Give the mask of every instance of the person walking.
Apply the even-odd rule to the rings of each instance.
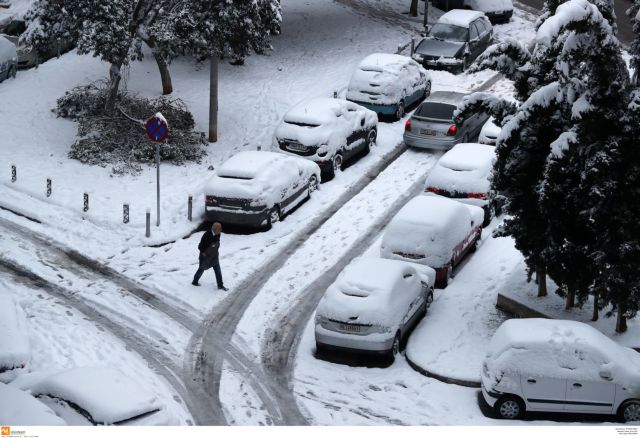
[[[210,229],[205,232],[202,237],[198,247],[200,253],[199,258],[199,266],[193,278],[192,285],[199,286],[198,282],[205,270],[213,268],[215,275],[218,289],[220,290],[227,291],[228,289],[224,286],[219,261],[219,256],[220,238],[222,227],[221,223],[215,222]]]

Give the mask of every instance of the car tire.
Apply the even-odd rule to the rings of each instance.
[[[332,169],[334,176],[338,171],[342,171],[344,166],[343,157],[341,153],[338,153],[333,157],[332,162]]]
[[[308,198],[310,198],[312,193],[317,190],[319,186],[319,182],[317,177],[315,176],[317,175],[313,175],[309,178],[308,183]]]
[[[617,418],[621,422],[636,422],[640,421],[640,400],[628,400],[623,403],[618,410]]]
[[[426,309],[430,308],[434,298],[433,293],[434,295],[434,290],[432,286],[427,293],[426,305]],[[425,312],[426,314],[426,311]]]
[[[452,262],[448,263],[446,267],[445,278],[443,281],[441,281],[439,286],[442,288],[446,288],[448,285],[452,277],[453,264],[451,263]]]
[[[267,227],[270,229],[274,223],[275,223],[281,220],[281,211],[278,205],[275,205],[269,212],[267,220]]]
[[[401,335],[400,331],[397,331],[394,337],[393,343],[391,348],[388,352],[387,355],[387,359],[389,359],[390,363],[393,363],[397,354],[399,354],[401,349],[401,341],[402,343]]]
[[[396,112],[395,116],[397,120],[401,120],[404,117],[405,113],[405,105],[404,100],[401,100],[398,104],[396,108]]]
[[[482,226],[483,228],[489,225],[495,214],[493,210],[494,210],[491,203],[488,203],[485,208],[483,208],[484,215],[483,222]]]
[[[525,406],[521,399],[515,396],[504,396],[498,400],[494,406],[495,413],[499,418],[504,419],[508,419],[512,420],[522,418],[525,413]]]
[[[375,144],[377,137],[377,133],[376,129],[372,129],[367,132],[367,135],[365,140],[365,144],[364,153],[365,155],[369,153],[372,145]]]
[[[7,77],[14,78],[16,77],[17,73],[17,68],[16,66],[12,66],[9,71]]]

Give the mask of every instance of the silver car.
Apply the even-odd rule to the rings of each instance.
[[[16,76],[18,60],[16,49],[12,42],[0,36],[0,82],[11,77],[15,77]]]
[[[477,137],[483,125],[488,120],[489,115],[481,112],[475,113],[465,119],[460,123],[454,123],[453,114],[467,94],[450,91],[436,91],[431,94],[416,110],[405,124],[404,141],[408,146],[422,148],[447,150],[459,143],[468,143]]]

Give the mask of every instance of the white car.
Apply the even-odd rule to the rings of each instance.
[[[267,151],[244,151],[233,156],[217,169],[205,188],[205,214],[207,220],[256,227],[265,226],[269,227],[293,209],[311,197],[312,193],[318,188],[321,176],[318,165],[306,159]]]
[[[66,426],[65,421],[59,417],[47,406],[25,391],[19,389],[0,382],[0,424],[4,425],[39,426]]]
[[[483,226],[487,226],[494,215],[494,194],[490,188],[489,177],[492,171],[496,158],[494,146],[471,143],[462,143],[455,146],[441,157],[428,176],[425,182],[425,192],[438,194],[468,204],[477,206],[483,209],[484,213]]]
[[[393,116],[398,120],[404,116],[407,107],[421,101],[430,94],[432,82],[430,73],[424,69],[421,65],[409,57],[399,55],[378,53],[367,56],[361,63],[351,77],[348,87],[346,98],[379,114]]]
[[[156,397],[139,386],[137,382],[126,376],[116,369],[103,367],[82,367],[51,373],[32,373],[32,375],[25,375],[13,382],[12,386],[28,391],[41,402],[46,405],[69,425],[76,426],[106,425],[145,426],[177,425],[177,421],[167,411]]]
[[[383,235],[380,254],[384,258],[414,262],[429,266],[436,270],[436,286],[446,287],[452,275],[453,268],[460,263],[467,254],[474,251],[481,237],[482,225],[484,215],[481,208],[457,202],[445,197],[430,194],[413,198],[395,215],[386,228]]]
[[[485,123],[482,128],[479,135],[478,142],[482,144],[492,145],[496,146],[497,138],[501,131],[501,128],[494,123],[493,117],[490,117]]]
[[[375,258],[358,258],[350,263],[327,290],[317,307],[315,319],[315,336],[318,353],[328,349],[333,350],[386,355],[391,360],[399,352],[402,341],[406,339],[412,329],[426,313],[433,298],[434,270],[425,266],[398,261]]]
[[[12,296],[5,292],[0,292],[0,382],[8,383],[19,375],[28,372],[31,353],[26,317],[22,308],[17,301],[14,300]]]
[[[535,319],[512,319],[505,322],[498,328],[491,341],[482,369],[482,392],[485,400],[501,418],[513,419],[522,417],[526,411],[607,414],[617,415],[620,421],[640,422],[640,354],[632,349],[622,347],[594,328],[586,324],[574,321]]]
[[[342,99],[322,98],[317,98],[296,105],[287,112],[275,132],[274,147],[282,152],[306,158],[318,164],[324,176],[329,179],[333,177],[337,171],[342,169],[344,162],[360,155],[368,154],[371,146],[376,143],[378,118],[375,113],[361,106]]]
[[[509,22],[513,14],[513,4],[512,0],[464,0],[464,7],[474,10],[483,12],[489,19],[493,23],[505,23]]]

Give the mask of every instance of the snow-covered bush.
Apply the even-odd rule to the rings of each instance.
[[[152,100],[123,91],[119,93],[116,106],[117,110],[112,116],[107,116],[104,109],[109,89],[103,84],[95,83],[90,85],[77,87],[67,93],[57,101],[57,107],[53,110],[58,116],[79,122],[78,131],[78,140],[71,146],[69,157],[87,164],[106,166],[113,165],[113,172],[117,174],[139,172],[143,163],[155,163],[155,145],[147,137],[145,131],[145,120],[160,111],[170,123],[170,137],[161,148],[161,160],[177,164],[182,164],[187,161],[199,161],[205,154],[204,147],[207,143],[204,134],[193,130],[195,123],[192,115],[181,100],[162,97]]]

